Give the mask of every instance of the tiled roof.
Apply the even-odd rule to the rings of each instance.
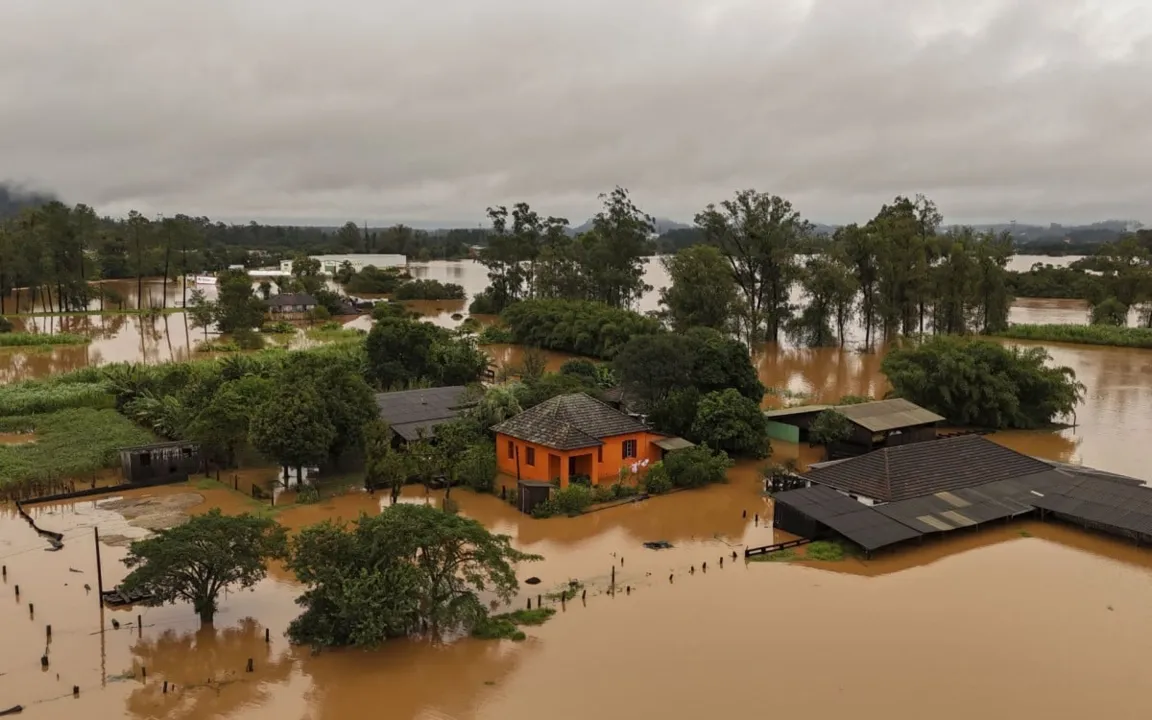
[[[599,446],[602,438],[646,431],[646,427],[641,422],[598,401],[584,393],[575,393],[552,398],[517,415],[493,427],[494,431],[529,442],[560,450],[568,450]]]
[[[889,447],[810,470],[805,476],[814,483],[886,502],[924,496],[1049,471],[1052,467],[1043,461],[1018,453],[976,434]]]

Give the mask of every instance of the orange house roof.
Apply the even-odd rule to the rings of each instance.
[[[648,428],[641,422],[622,412],[616,410],[584,393],[576,393],[552,398],[517,415],[493,427],[494,431],[514,438],[559,450],[572,450],[600,446],[604,438],[621,435],[648,432]]]

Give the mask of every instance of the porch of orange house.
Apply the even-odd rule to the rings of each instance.
[[[589,477],[592,485],[597,485],[599,481],[597,458],[597,447],[589,450],[572,451],[563,453],[549,453],[549,478],[559,479],[559,484],[562,489],[568,487],[570,478],[574,476],[584,475]]]

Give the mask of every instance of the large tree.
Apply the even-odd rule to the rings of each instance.
[[[250,588],[265,577],[267,561],[285,556],[287,532],[272,519],[249,515],[225,516],[216,508],[202,515],[194,516],[186,524],[158,531],[155,536],[132,543],[124,563],[131,570],[121,586],[129,592],[139,590],[149,594],[148,604],[159,605],[181,601],[190,602],[204,624],[211,623],[218,608],[217,599],[222,590]]]
[[[646,258],[653,250],[654,219],[639,209],[631,199],[626,189],[617,186],[612,192],[601,196],[604,208],[592,219],[592,228],[578,239],[578,243],[583,262],[588,297],[616,308],[629,308],[652,287],[643,282]]]
[[[811,227],[785,198],[745,189],[718,206],[710,205],[694,219],[707,241],[719,248],[727,259],[742,296],[741,324],[744,337],[750,345],[764,339],[775,342],[792,312],[788,294],[796,275],[795,256],[799,245],[811,233]]]
[[[252,279],[245,270],[227,270],[219,275],[217,280],[218,296],[216,303],[216,323],[220,332],[227,333],[255,328],[262,324],[266,305],[254,294]]]
[[[673,330],[684,331],[693,327],[705,327],[724,332],[732,328],[734,315],[738,305],[737,287],[729,263],[716,247],[706,245],[695,245],[681,250],[672,256],[665,256],[662,261],[671,281],[670,285],[660,289],[660,302],[664,307],[667,320]]]
[[[509,536],[493,534],[475,520],[448,513],[428,505],[395,504],[375,516],[362,515],[351,528],[329,522],[306,529],[295,539],[289,566],[308,589],[297,601],[305,610],[288,628],[293,641],[318,647],[377,645],[385,640],[427,632],[435,634],[468,630],[487,618],[486,595],[508,602],[519,588],[514,568],[517,562],[541,559],[512,548]]]
[[[253,446],[267,457],[279,463],[284,469],[285,479],[288,475],[288,468],[295,468],[300,478],[302,468],[322,464],[329,456],[330,449],[336,437],[336,430],[329,416],[326,403],[314,387],[309,385],[287,385],[279,388],[271,398],[258,408],[251,422],[250,436]]]
[[[706,394],[700,400],[692,431],[695,439],[712,447],[730,454],[760,458],[771,454],[767,432],[767,423],[758,403],[741,395],[733,388]]]

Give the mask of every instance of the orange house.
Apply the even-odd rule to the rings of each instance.
[[[662,459],[664,450],[656,443],[669,440],[666,436],[652,431],[640,421],[583,393],[555,397],[529,409],[493,427],[496,437],[499,470],[524,481],[558,482],[561,488],[567,488],[571,476],[588,476],[593,484],[617,481],[622,467],[630,467],[645,460],[655,462]]]

